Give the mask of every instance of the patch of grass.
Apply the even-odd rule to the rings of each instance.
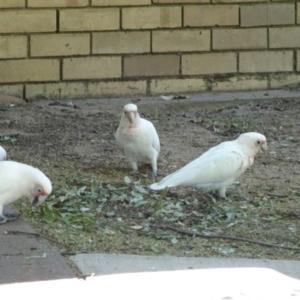
[[[171,191],[153,192],[149,190],[144,179],[136,181],[125,175],[123,185],[101,184],[94,178],[79,174],[62,187],[54,189],[54,193],[44,205],[33,211],[27,209],[27,216],[41,232],[50,236],[60,242],[68,245],[67,251],[107,252],[145,254],[175,254],[199,256],[239,256],[244,257],[243,251],[247,250],[251,257],[259,257],[255,252],[259,246],[244,244],[240,242],[216,240],[208,242],[204,239],[192,239],[174,232],[151,229],[150,224],[164,224],[199,233],[212,235],[221,234],[236,236],[293,246],[297,245],[296,238],[293,242],[288,238],[275,236],[270,233],[274,224],[283,221],[283,212],[278,211],[277,198],[265,196],[263,188],[250,200],[232,190],[226,200],[216,200],[213,194],[204,195],[191,189],[183,189],[178,194]],[[291,230],[295,227],[291,226],[289,232],[294,238],[297,234],[297,230]],[[274,249],[277,254],[284,251],[278,249]]]

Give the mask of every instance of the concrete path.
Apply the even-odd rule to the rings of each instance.
[[[189,100],[194,101],[202,102],[219,101],[224,101],[239,100],[243,101],[252,100],[257,99],[255,100],[272,99],[284,99],[299,98],[300,94],[300,90],[262,90],[260,91],[251,91],[229,92],[210,92],[200,93],[189,95]]]
[[[296,279],[300,279],[300,261],[276,260],[243,259],[221,258],[210,258],[188,257],[153,256],[124,255],[108,254],[80,254],[72,257],[71,258],[81,271],[82,273],[87,274],[93,273],[96,275],[104,275],[124,273],[146,272],[163,271],[202,269],[241,268],[269,268]]]
[[[8,232],[19,231],[32,233],[36,232],[31,227],[20,218],[17,220],[0,225],[0,285],[6,283],[26,282],[35,281],[56,279],[69,278],[73,278],[76,276],[66,263],[63,258],[46,240],[38,238],[34,236],[19,234],[5,234]]]

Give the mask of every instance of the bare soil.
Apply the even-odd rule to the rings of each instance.
[[[150,255],[167,254],[181,256],[216,256],[281,259],[300,259],[300,251],[261,246],[237,241],[197,238],[151,227],[151,224],[172,226],[181,229],[207,234],[219,234],[242,237],[274,244],[300,248],[300,158],[299,154],[300,138],[300,99],[220,102],[192,102],[187,99],[166,101],[159,98],[131,99],[115,99],[63,101],[39,101],[11,106],[3,103],[0,107],[0,144],[7,149],[8,159],[23,162],[37,167],[47,174],[53,183],[53,194],[47,205],[56,202],[51,208],[59,207],[66,201],[61,198],[64,190],[70,202],[68,213],[72,213],[70,206],[78,206],[88,207],[87,218],[92,218],[95,223],[91,228],[64,222],[64,214],[52,219],[47,217],[47,211],[32,210],[27,201],[19,201],[13,206],[39,233],[44,234],[65,245],[54,244],[60,251],[75,252],[125,253]],[[268,154],[258,154],[254,164],[239,180],[240,184],[228,193],[226,200],[221,200],[214,194],[207,195],[190,188],[174,188],[166,195],[148,190],[148,185],[190,162],[211,147],[223,141],[235,139],[241,132],[256,131],[267,136],[269,148]],[[114,134],[119,122],[123,106],[129,102],[135,102],[139,108],[140,115],[153,122],[160,137],[162,149],[158,167],[160,174],[155,180],[150,175],[150,166],[141,166],[139,175],[132,175],[130,166],[115,141]],[[136,191],[140,189],[145,201],[138,205],[127,199]],[[94,193],[89,183],[96,184],[100,191],[98,196],[87,198]],[[91,190],[90,194],[84,192],[81,186]],[[124,176],[129,176],[130,182],[124,183]],[[114,188],[119,198],[114,201]],[[119,197],[123,189],[125,197]],[[72,196],[72,189],[78,191]],[[80,218],[86,213],[80,211]]]

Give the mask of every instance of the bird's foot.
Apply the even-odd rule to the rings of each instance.
[[[0,217],[0,224],[3,224],[7,222],[8,221],[6,217],[5,216],[1,214]]]
[[[151,173],[152,178],[153,177],[156,177],[158,175],[156,170],[153,170]]]
[[[10,221],[14,220],[18,218],[19,218],[20,214],[14,213],[10,213],[12,214],[6,214],[5,216],[9,222]]]
[[[14,213],[10,214],[5,214],[7,215],[1,214],[0,217],[0,224],[3,224],[9,221],[11,221],[16,219],[21,215],[19,214]]]
[[[154,177],[160,176],[164,177],[167,175],[165,173],[157,171],[152,171],[152,176],[156,176]]]

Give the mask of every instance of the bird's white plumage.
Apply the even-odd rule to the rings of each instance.
[[[148,163],[152,165],[153,172],[156,173],[157,169],[157,159],[159,155],[160,149],[160,141],[156,130],[153,124],[149,121],[145,119],[140,117],[137,111],[137,106],[134,104],[126,104],[124,108],[120,122],[119,126],[116,132],[116,138],[118,145],[122,148],[134,171],[137,171],[137,163]]]
[[[1,224],[1,219],[5,221],[5,217],[3,214],[3,205],[9,204],[18,200],[23,197],[28,198],[34,205],[34,199],[39,202],[43,202],[52,191],[52,186],[51,182],[47,176],[42,172],[38,169],[28,165],[12,161],[1,161],[0,164],[0,222]]]
[[[164,189],[165,187],[186,186],[194,186],[205,191],[209,191],[218,190],[221,197],[226,197],[226,188],[236,180],[240,175],[244,173],[246,169],[252,165],[254,161],[254,157],[260,149],[266,150],[267,146],[266,138],[261,134],[253,132],[250,132],[240,135],[236,140],[224,142],[210,149],[199,157],[182,168],[164,178],[159,182],[151,185],[150,188],[154,190]]]
[[[0,161],[5,160],[6,160],[6,154],[7,156],[6,151],[1,145],[0,148]]]

